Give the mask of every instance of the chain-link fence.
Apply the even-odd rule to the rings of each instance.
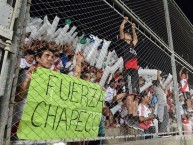
[[[5,144],[52,144],[57,143],[70,144],[111,144],[133,140],[140,140],[158,138],[164,136],[172,136],[182,134],[182,129],[184,134],[192,134],[192,128],[191,119],[192,111],[192,91],[191,86],[192,72],[191,59],[183,59],[179,54],[185,50],[177,47],[181,45],[189,52],[189,43],[185,44],[179,40],[183,36],[176,33],[182,26],[175,23],[176,10],[183,22],[187,25],[186,29],[192,29],[190,25],[179,11],[176,5],[173,1],[169,1],[168,5],[162,1],[151,1],[151,5],[148,1],[111,1],[101,0],[85,1],[71,0],[73,1],[49,0],[29,0],[24,3],[16,4],[20,5],[21,9],[17,24],[15,29],[19,31],[15,36],[15,49],[17,48],[16,56],[14,64],[11,69],[15,76],[9,76],[11,86],[6,103],[10,106],[5,106],[6,110],[1,109],[1,116],[8,114],[5,118],[1,117],[0,119],[4,121],[1,126],[5,128],[2,135]],[[171,41],[169,33],[170,26],[167,17],[167,8],[168,6],[171,19],[172,33],[174,36],[174,43]],[[174,44],[174,52],[171,45]],[[22,31],[22,35],[18,33]]]

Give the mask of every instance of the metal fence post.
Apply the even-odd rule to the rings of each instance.
[[[171,50],[172,51],[171,58],[172,71],[174,84],[174,93],[176,105],[177,122],[178,127],[179,131],[179,135],[182,135],[182,130],[181,117],[179,105],[179,97],[178,86],[177,75],[176,68],[175,57],[174,50],[173,41],[171,27],[170,18],[169,13],[168,2],[167,0],[163,0],[165,13],[166,23],[168,38],[169,47]]]
[[[19,71],[18,67],[19,69],[19,62],[17,67],[16,65],[17,70],[16,68],[15,73],[16,78],[14,79],[12,89],[10,101],[9,111],[8,116],[9,116],[7,124],[6,137],[6,139],[5,144],[8,145],[10,144],[10,138],[12,123],[13,108],[14,106],[15,95],[17,84]],[[20,35],[20,36],[25,33],[26,28],[29,15],[30,6],[31,2],[31,0],[27,0],[26,2],[22,4],[21,11],[17,22],[19,26],[20,32],[17,33]],[[22,47],[23,43],[20,38],[18,45],[18,52],[17,54],[18,56],[22,54],[22,50],[20,48]],[[20,61],[20,57],[19,60],[17,61]],[[23,25],[20,24],[22,23]]]
[[[16,69],[15,74],[16,78],[14,79],[12,89],[10,101],[9,113],[8,114],[9,117],[7,123],[6,139],[5,141],[6,145],[9,145],[10,143],[10,138],[12,122],[13,109],[14,105],[15,95],[17,84],[18,79],[19,69]],[[21,11],[19,17],[17,21],[18,25],[23,23],[24,24],[19,26],[20,32],[18,32],[21,37],[25,32],[27,24],[27,20],[29,16],[29,12],[30,8],[31,0],[27,0],[26,2],[25,0],[25,4],[24,2],[21,7]],[[17,55],[20,56],[22,55],[22,50],[19,48],[22,47],[23,43],[20,39],[20,42],[18,42],[17,47],[18,47],[18,51]],[[19,66],[19,62],[17,67],[16,65],[16,68],[20,67]],[[19,60],[20,62],[20,57]]]
[[[19,17],[19,18],[15,20],[14,29],[14,33],[11,46],[14,51],[14,53],[9,53],[7,57],[7,62],[5,67],[6,67],[8,71],[6,72],[9,72],[6,81],[6,85],[4,93],[2,97],[0,97],[0,144],[4,144],[3,141],[4,141],[5,129],[7,124],[8,114],[9,108],[8,110],[9,105],[11,90],[13,89],[12,86],[13,78],[14,74],[14,70],[16,63],[16,57],[18,53],[18,49],[19,43],[21,36],[22,28],[24,23],[23,22],[25,17],[26,11],[27,1],[23,1],[22,4],[22,5],[19,11],[20,12]],[[22,12],[22,8],[24,9]]]

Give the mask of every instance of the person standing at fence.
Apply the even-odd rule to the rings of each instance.
[[[184,72],[183,73],[184,67],[182,67],[179,73],[181,88],[181,92],[183,93],[187,107],[187,111],[189,112],[193,112],[192,107],[191,99],[189,87],[188,82],[189,77],[188,76],[188,71]]]
[[[141,129],[144,129],[144,133],[147,134],[154,134],[155,132],[155,128],[153,124],[153,119],[157,118],[156,117],[151,111],[149,107],[150,99],[150,92],[145,92],[141,94],[141,98],[140,103],[138,107],[139,119],[140,125],[139,125]],[[146,136],[145,139],[151,138],[154,136]]]
[[[124,66],[125,68],[124,73],[124,77],[126,85],[126,92],[129,93],[128,80],[128,76],[131,76],[131,82],[132,88],[131,93],[139,94],[139,82],[138,67],[138,63],[137,54],[134,48],[137,45],[138,39],[135,29],[136,29],[136,26],[133,22],[132,25],[132,35],[128,32],[124,32],[125,26],[125,25],[128,21],[128,17],[124,17],[124,19],[121,24],[120,26],[119,35],[120,39],[118,41],[118,47],[116,50],[117,54],[123,58],[124,62]]]
[[[51,49],[43,48],[42,49],[38,49],[35,55],[36,64],[31,66],[25,73],[20,74],[18,80],[18,87],[17,85],[15,100],[16,104],[14,107],[13,117],[12,124],[12,128],[11,132],[12,134],[11,139],[13,140],[17,139],[17,137],[16,135],[19,123],[20,120],[22,115],[25,104],[26,99],[29,86],[31,79],[32,74],[35,70],[38,67],[42,67],[48,69],[50,69],[53,63],[54,59],[54,54],[52,50]]]
[[[135,30],[136,28],[136,26],[133,22],[131,26],[132,31],[132,35],[128,32],[126,32],[124,31],[125,27],[125,25],[128,21],[128,17],[124,17],[124,18],[120,26],[119,33],[119,38],[121,38],[117,40],[117,47],[115,50],[118,56],[118,57],[122,57],[124,61],[124,70],[123,74],[125,85],[125,92],[130,95],[127,98],[127,106],[130,120],[132,120],[132,122],[135,122],[138,117],[137,118],[137,113],[138,99],[136,99],[140,91],[139,88],[139,84],[138,65],[138,60],[136,51],[134,49],[138,42],[138,38]],[[132,88],[133,89],[129,90],[129,76],[131,76],[131,84]]]
[[[156,114],[159,121],[159,125],[158,123],[159,129],[159,133],[163,133],[167,132],[167,128],[169,121],[169,115],[168,111],[167,98],[168,88],[166,85],[165,89],[163,88],[161,84],[161,80],[160,71],[157,71],[157,80],[153,81],[153,87],[154,93],[157,97],[158,100],[155,106],[156,106]]]

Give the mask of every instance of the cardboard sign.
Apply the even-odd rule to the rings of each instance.
[[[40,140],[55,139],[64,139],[87,138],[94,138],[98,136],[98,130],[102,115],[102,108],[104,101],[104,93],[102,90],[100,85],[88,82],[78,78],[76,78],[66,75],[48,70],[48,69],[39,68],[33,73],[31,82],[29,88],[26,102],[23,114],[20,122],[19,127],[17,134],[20,139]]]

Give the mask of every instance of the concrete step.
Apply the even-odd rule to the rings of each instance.
[[[122,142],[111,144],[112,145],[192,145],[193,143],[193,135],[184,135],[182,136],[171,136],[166,138],[166,137],[161,138],[157,138],[144,140],[132,141],[126,142]],[[108,144],[104,144],[102,145],[106,145]]]
[[[119,137],[115,139],[108,139],[103,142],[106,144],[110,144],[123,143],[129,141],[139,140],[141,138],[135,136],[143,133],[141,132],[143,131],[137,130],[136,129],[126,126],[118,128],[110,128],[105,130],[105,137]]]

